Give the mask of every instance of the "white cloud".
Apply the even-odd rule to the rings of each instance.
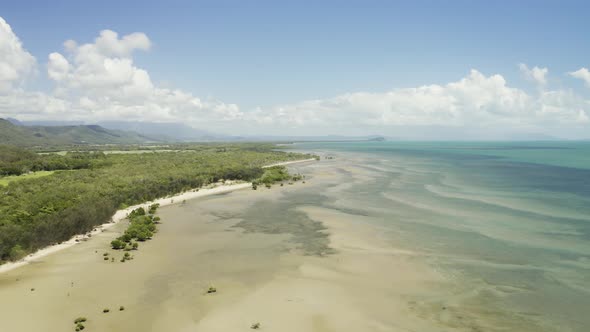
[[[134,33],[119,39],[117,33],[109,30],[103,30],[93,43],[79,45],[74,41],[70,40],[65,42],[66,56],[56,52],[49,54],[48,75],[62,88],[81,91],[87,93],[102,95],[106,94],[119,94],[121,97],[130,93],[136,95],[147,94],[154,88],[147,72],[134,66],[132,56],[134,50],[148,50],[151,42],[144,34]]]
[[[580,69],[574,72],[569,72],[570,76],[583,80],[588,87],[590,87],[590,71],[586,68],[580,68]]]
[[[62,120],[69,117],[72,111],[71,103],[67,100],[61,99],[42,92],[27,92],[20,89],[13,89],[10,94],[0,95],[0,117],[13,117],[22,120]]]
[[[546,77],[548,73],[548,69],[546,68],[540,68],[536,66],[530,69],[529,69],[527,65],[523,63],[519,64],[519,66],[520,70],[527,79],[536,83],[540,85],[544,85],[548,82]]]
[[[108,56],[129,56],[135,49],[144,50],[148,50],[151,46],[151,42],[145,34],[141,33],[134,33],[127,35],[120,39],[119,40],[118,35],[116,32],[109,30],[102,30],[100,36],[96,38],[94,45],[101,54]],[[71,41],[67,42],[71,44]]]
[[[52,79],[58,81],[62,81],[66,79],[68,74],[70,70],[70,63],[66,60],[64,56],[59,53],[54,52],[54,53],[49,54],[48,72],[48,76]]]
[[[241,113],[236,104],[227,104],[214,100],[203,100],[183,91],[157,87],[152,81],[148,72],[134,65],[133,54],[136,50],[148,51],[152,43],[144,33],[133,33],[120,38],[116,32],[104,29],[93,43],[80,44],[70,39],[64,43],[65,55],[54,52],[49,55],[48,68],[48,75],[56,84],[56,95],[69,100],[77,100],[72,105],[72,116],[93,120],[111,120],[118,119],[152,121],[188,121],[198,125],[204,125],[213,122],[241,118]]]
[[[583,123],[589,123],[590,121],[590,119],[587,114],[584,110],[579,110],[578,113],[578,122]]]
[[[8,91],[13,88],[15,83],[21,82],[28,75],[33,72],[36,65],[36,61],[34,57],[24,49],[20,40],[13,32],[9,24],[0,16],[0,93]]]
[[[426,126],[483,127],[487,126],[510,127],[540,127],[549,123],[577,123],[582,117],[580,112],[587,112],[590,106],[584,99],[568,91],[546,91],[537,96],[530,95],[522,90],[508,86],[504,78],[500,75],[486,76],[476,70],[472,70],[464,79],[444,85],[431,85],[415,88],[397,89],[382,93],[369,93],[363,92],[347,94],[328,99],[304,101],[296,104],[279,106],[268,111],[257,110],[251,114],[262,125],[279,125],[293,128],[309,126],[332,128],[336,127],[345,130],[360,126],[379,128],[402,126]]]
[[[476,70],[472,70],[467,76],[457,81],[442,85],[428,85],[416,88],[395,89],[387,92],[375,93],[362,92],[346,94],[326,99],[310,100],[288,105],[282,105],[267,110],[257,109],[248,113],[248,117],[256,121],[267,132],[294,134],[303,131],[307,133],[319,132],[332,134],[343,133],[389,133],[393,135],[401,128],[425,128],[424,130],[437,127],[452,128],[457,132],[465,130],[507,132],[550,132],[554,134],[567,136],[567,128],[589,123],[586,115],[590,110],[590,102],[568,90],[542,91],[537,95],[531,95],[520,89],[509,86],[501,75],[486,76]]]

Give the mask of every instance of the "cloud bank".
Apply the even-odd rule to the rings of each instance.
[[[26,82],[39,66],[36,59],[29,53],[7,23],[0,17],[0,117],[12,117],[24,120],[79,120],[89,122],[116,120],[167,122],[181,122],[206,129],[237,133],[294,135],[299,134],[363,134],[378,133],[395,136],[399,128],[453,128],[458,131],[467,128],[481,130],[492,128],[494,132],[534,132],[556,134],[589,130],[590,100],[567,89],[550,90],[549,69],[519,64],[520,72],[537,88],[530,92],[509,85],[503,76],[498,74],[487,76],[474,68],[459,80],[441,85],[427,85],[381,92],[355,92],[324,99],[310,100],[267,108],[243,110],[236,105],[209,98],[199,98],[190,92],[158,86],[151,79],[147,70],[136,66],[133,54],[150,51],[153,42],[143,33],[137,32],[121,36],[112,30],[104,30],[91,42],[82,44],[72,40],[64,42],[62,50],[48,55],[45,76],[53,85],[52,91],[32,91],[25,89]],[[567,74],[572,78],[581,79],[590,87],[590,73],[585,67]]]

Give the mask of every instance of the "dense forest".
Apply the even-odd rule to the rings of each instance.
[[[60,155],[55,154],[41,155],[13,147],[0,147],[0,164],[3,174],[19,174],[39,170],[58,170],[48,176],[10,181],[6,186],[0,186],[0,261],[15,260],[42,247],[69,239],[73,235],[86,232],[98,225],[107,222],[117,209],[162,197],[226,179],[252,181],[261,178],[265,173],[261,166],[281,161],[309,158],[309,155],[273,151],[273,146],[268,144],[204,144],[184,147],[179,151],[118,154],[110,154],[91,152],[77,152]]]
[[[26,174],[30,172],[59,170],[73,170],[94,167],[99,167],[106,157],[104,153],[100,152],[94,152],[90,153],[84,152],[72,152],[65,155],[51,154],[42,155],[15,147],[11,146],[0,145],[0,176],[15,175],[19,175]]]

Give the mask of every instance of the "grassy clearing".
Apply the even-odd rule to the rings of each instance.
[[[27,179],[37,178],[47,176],[52,174],[56,171],[37,171],[39,172],[34,172],[17,176],[12,176],[0,177],[0,185],[5,186],[9,184],[10,182],[22,180]]]

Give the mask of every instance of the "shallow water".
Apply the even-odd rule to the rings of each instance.
[[[444,300],[465,318],[470,318],[472,327],[499,330],[523,324],[533,330],[590,331],[590,318],[587,313],[590,303],[590,143],[539,143],[428,143],[365,142],[361,143],[299,143],[296,148],[333,155],[337,159],[355,159],[354,163],[370,170],[372,178],[338,193],[334,205],[357,209],[376,220],[384,235],[396,246],[422,252],[429,265],[437,268],[458,285],[452,296]],[[437,304],[425,302],[423,306]]]

